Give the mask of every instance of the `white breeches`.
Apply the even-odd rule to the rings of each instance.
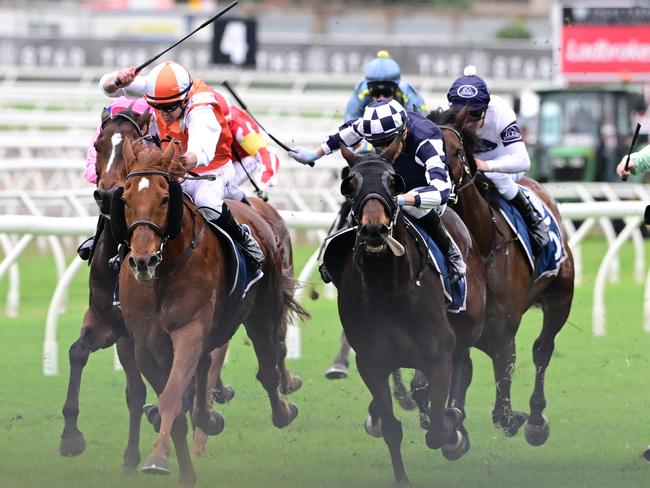
[[[502,197],[509,201],[513,199],[517,194],[519,189],[515,182],[519,181],[524,176],[525,172],[516,173],[508,174],[510,173],[485,172],[484,175],[493,182],[497,190]]]
[[[185,180],[182,184],[183,190],[191,196],[198,207],[210,207],[221,214],[223,201],[228,193],[230,183],[235,173],[233,163],[230,162],[214,170],[201,174],[204,175],[213,175],[217,177],[214,181],[206,180]]]

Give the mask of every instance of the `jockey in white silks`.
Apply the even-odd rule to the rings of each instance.
[[[530,167],[530,160],[513,109],[501,97],[491,96],[485,81],[477,75],[475,66],[467,66],[464,71],[464,75],[455,80],[447,93],[450,109],[458,112],[467,106],[469,112],[465,127],[478,137],[478,145],[474,150],[478,170],[482,171],[494,184],[499,194],[517,208],[521,214],[529,230],[534,254],[538,256],[549,241],[549,228],[516,183]]]

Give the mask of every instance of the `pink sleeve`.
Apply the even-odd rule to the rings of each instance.
[[[89,183],[96,184],[96,159],[97,155],[94,146],[95,141],[96,141],[101,129],[99,125],[87,149],[86,159],[86,163],[84,171],[84,177]]]

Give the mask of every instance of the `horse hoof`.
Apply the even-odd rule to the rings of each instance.
[[[395,480],[394,487],[397,488],[410,488],[411,486],[411,484],[408,478],[404,477],[402,480],[396,481]]]
[[[347,378],[348,374],[348,368],[346,365],[339,363],[334,363],[326,370],[325,375],[326,378],[331,380],[338,379],[343,379]]]
[[[67,457],[77,456],[84,452],[86,446],[85,441],[83,434],[80,432],[72,436],[66,437],[61,437],[59,449],[60,454]]]
[[[131,466],[123,465],[122,468],[122,474],[126,476],[132,476],[137,474],[137,466]]]
[[[650,446],[648,446],[644,451],[642,454],[643,458],[647,461],[650,461]]]
[[[410,411],[414,410],[417,406],[416,402],[413,399],[411,393],[405,392],[404,394],[396,392],[395,396],[401,408],[405,410]]]
[[[288,395],[300,389],[303,383],[301,378],[297,375],[293,375],[291,380],[285,386],[281,386],[280,390],[283,395]]]
[[[234,388],[230,385],[226,385],[221,389],[215,389],[213,392],[213,400],[220,404],[225,404],[234,398],[235,394]]]
[[[504,435],[507,437],[511,437],[515,436],[518,432],[521,426],[525,424],[528,419],[528,415],[526,413],[518,411],[513,411],[511,415],[507,420],[505,424],[498,421],[494,422],[495,427],[503,431]]]
[[[156,456],[151,456],[146,460],[141,469],[142,472],[146,474],[163,475],[170,475],[170,470],[169,461],[164,458]]]
[[[273,425],[278,428],[283,428],[290,424],[298,415],[298,408],[295,404],[291,403],[286,403],[285,409],[285,415],[279,418],[274,415],[272,418]]]
[[[460,431],[456,431],[457,438],[457,442],[453,444],[447,444],[443,445],[441,449],[443,455],[447,460],[454,461],[460,459],[464,454],[468,452],[469,448],[469,441],[467,437]]]
[[[159,413],[159,409],[158,405],[150,404],[145,404],[143,407],[143,412],[149,422],[153,427],[155,432],[159,434],[161,423],[161,418]]]
[[[530,445],[535,447],[540,446],[544,444],[548,438],[550,434],[550,429],[549,425],[545,416],[543,416],[545,422],[541,425],[536,425],[526,422],[524,432],[526,440]]]
[[[378,438],[382,436],[381,421],[380,417],[377,421],[376,425],[372,425],[372,418],[369,414],[364,423],[365,430],[370,436]]]
[[[212,411],[208,421],[199,426],[204,433],[208,435],[213,436],[217,435],[224,431],[225,423],[223,416],[219,412]]]
[[[419,423],[421,428],[425,430],[428,430],[430,425],[430,419],[428,414],[420,412],[419,417]]]

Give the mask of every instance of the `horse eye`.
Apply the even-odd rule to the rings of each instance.
[[[164,206],[168,204],[170,199],[171,198],[167,195],[161,199],[161,206]]]

